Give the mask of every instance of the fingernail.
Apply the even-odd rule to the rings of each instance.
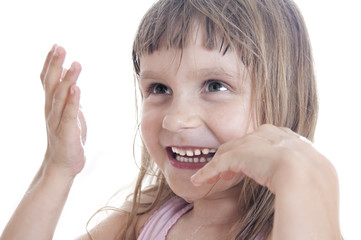
[[[55,50],[57,45],[55,44],[54,44],[51,49],[51,51],[53,54]]]
[[[73,72],[75,68],[74,67],[74,63],[72,63],[71,66],[68,71],[71,72]]]
[[[196,180],[196,174],[192,175],[190,179],[192,183],[194,186],[198,186],[203,185],[201,183]]]
[[[58,50],[57,52],[58,48],[56,45],[53,53],[53,56],[56,56],[54,57],[58,56]]]

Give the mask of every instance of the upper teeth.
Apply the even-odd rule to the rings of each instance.
[[[201,153],[205,154],[214,153],[216,152],[216,149],[210,148],[196,149],[192,150],[190,149],[186,150],[175,147],[172,147],[172,151],[177,154],[183,156],[188,156],[192,157],[193,156],[197,156],[201,155]]]

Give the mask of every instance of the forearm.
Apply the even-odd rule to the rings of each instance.
[[[73,179],[52,169],[45,169],[43,166],[39,171],[9,222],[4,231],[0,240],[35,239],[39,240],[52,239],[56,226],[69,192],[72,185]]]
[[[69,70],[64,71],[63,64],[66,53],[62,47],[54,45],[48,54],[40,77],[45,91],[45,114],[48,143],[43,164],[23,198],[4,231],[1,240],[34,239],[38,240],[51,239],[75,177],[83,168],[85,163],[84,147],[87,129],[84,117],[80,109],[80,90],[76,85],[77,80],[82,68],[79,63],[73,62]]]

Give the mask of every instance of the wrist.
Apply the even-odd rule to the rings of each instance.
[[[300,236],[300,239],[310,239],[317,235],[321,239],[338,239],[334,236],[340,236],[338,209],[339,209],[338,202],[338,179],[334,168],[330,162],[321,155],[307,159],[301,157],[297,157],[287,163],[273,179],[273,190],[275,194],[275,221],[274,226],[276,239],[282,239],[283,234],[292,232],[293,235],[283,238],[288,239],[295,236]],[[282,230],[289,229],[286,231]]]
[[[46,182],[52,182],[66,186],[67,185],[71,185],[73,182],[76,176],[76,174],[71,171],[71,170],[58,165],[51,162],[50,162],[46,164],[46,165],[43,169],[42,175],[42,179]]]
[[[338,185],[338,178],[335,169],[329,160],[317,152],[317,154],[311,153],[307,155],[302,155],[292,151],[291,154],[287,154],[287,156],[280,160],[279,166],[272,178],[269,188],[275,194],[285,192],[295,191],[298,189],[310,189],[323,190],[327,189],[331,186],[336,188]]]
[[[45,177],[52,177],[61,178],[65,180],[67,179],[71,181],[75,178],[78,173],[82,170],[84,166],[85,158],[83,153],[78,156],[70,161],[66,161],[63,159],[67,159],[70,157],[66,155],[64,156],[60,154],[55,154],[48,151],[47,151],[44,158],[42,175]]]

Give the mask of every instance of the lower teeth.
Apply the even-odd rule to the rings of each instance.
[[[212,159],[211,157],[207,158],[203,157],[197,158],[191,158],[183,157],[178,155],[175,157],[177,161],[182,162],[196,163],[200,162],[201,163],[208,162]]]

